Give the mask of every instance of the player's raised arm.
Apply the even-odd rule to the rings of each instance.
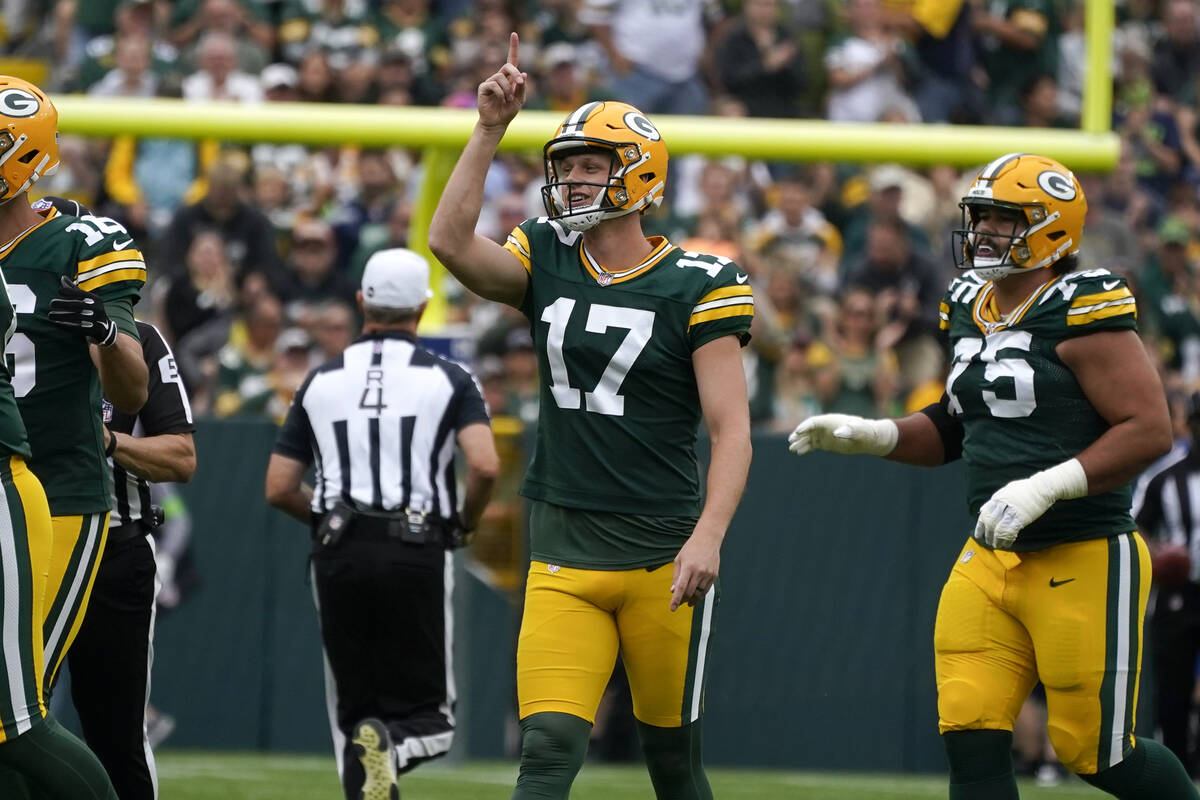
[[[508,61],[478,87],[477,102],[479,119],[446,185],[428,229],[428,243],[432,252],[461,283],[480,296],[518,307],[524,297],[528,276],[525,268],[516,257],[491,240],[475,233],[482,203],[485,178],[499,143],[508,126],[525,101],[527,75],[518,68],[518,35],[514,32],[510,37]]]

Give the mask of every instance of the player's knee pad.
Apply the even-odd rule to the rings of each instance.
[[[964,785],[1011,779],[1013,772],[1011,752],[1012,735],[1010,731],[977,729],[949,731],[942,735],[949,763],[951,785]]]
[[[520,772],[515,797],[544,798],[551,800],[568,797],[571,785],[585,758],[591,725],[588,721],[572,715],[558,712],[541,712],[528,716],[520,722],[522,734]]]
[[[984,710],[979,688],[964,680],[949,680],[939,687],[938,696],[938,713],[943,729],[956,730],[965,729],[969,726],[980,724]]]
[[[1086,756],[1084,744],[1073,732],[1051,724],[1046,727],[1052,745],[1059,760],[1065,767],[1073,772],[1078,773],[1089,766],[1084,763]]]
[[[637,724],[641,743],[648,770],[659,800],[711,800],[712,794],[704,771],[701,754],[701,725],[699,721],[679,727],[660,727],[646,724],[639,720]]]

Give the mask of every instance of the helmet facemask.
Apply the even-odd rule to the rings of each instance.
[[[992,200],[970,199],[960,202],[962,227],[954,231],[952,245],[956,266],[960,269],[973,271],[984,280],[997,280],[1021,270],[1041,268],[1053,264],[1070,243],[1068,242],[1042,263],[1032,263],[1028,237],[1056,221],[1059,216],[1058,211],[1048,215],[1042,206],[1035,204],[1013,204]],[[1011,233],[977,231],[978,211],[983,208],[1004,210],[1018,215]],[[976,253],[979,237],[986,237],[998,254],[985,256]]]
[[[571,231],[587,231],[606,218],[618,217],[660,202],[662,193],[649,193],[636,203],[629,205],[630,193],[626,185],[626,176],[649,159],[650,155],[634,142],[620,143],[571,136],[552,139],[544,148],[544,165],[546,182],[541,190],[543,203],[549,218],[558,221]],[[565,181],[560,179],[559,166],[566,157],[589,153],[608,159],[608,178],[603,182],[573,180]],[[570,199],[572,188],[581,186],[594,187],[598,190],[593,200],[585,206],[574,207]]]

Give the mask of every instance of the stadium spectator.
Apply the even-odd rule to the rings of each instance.
[[[237,71],[253,75],[259,74],[270,61],[269,57],[274,44],[271,27],[239,0],[200,0],[193,4],[183,3],[176,6],[193,5],[194,10],[190,15],[172,26],[172,40],[180,49],[180,60],[184,69],[194,69],[199,62],[201,42],[210,34],[219,33],[228,36],[235,44],[235,61]],[[175,7],[173,11],[176,20],[187,13],[187,8]]]
[[[804,55],[797,41],[780,21],[780,0],[747,0],[743,5],[741,19],[721,39],[716,52],[717,72],[724,89],[744,102],[749,116],[794,118],[799,111],[800,97],[805,85],[805,68]]]
[[[978,50],[970,23],[971,3],[955,2],[933,3],[913,0],[909,2],[890,3],[884,8],[885,19],[909,44],[916,59],[911,65],[914,72],[915,85],[913,93],[921,119],[928,122],[975,123],[981,120],[983,103],[981,91],[974,78],[980,68]]]
[[[174,0],[170,4],[170,16],[168,23],[171,41],[180,49],[190,49],[209,32],[224,32],[238,40],[238,63],[245,72],[258,72],[266,62],[262,60],[275,48],[275,33],[268,20],[269,14],[268,6],[276,0]]]
[[[355,0],[318,0],[311,2],[291,0],[285,3],[278,32],[278,42],[286,61],[298,64],[307,54],[318,51],[327,54],[331,70],[338,71],[363,58],[379,43],[379,32],[368,16],[366,4]]]
[[[114,57],[114,68],[105,74],[99,81],[88,88],[88,94],[97,97],[152,97],[157,93],[159,78],[151,69],[151,43],[145,36],[127,35],[117,41]]]
[[[585,0],[579,15],[580,20],[590,26],[592,35],[603,49],[608,63],[608,85],[616,99],[626,102],[647,114],[702,114],[707,110],[708,94],[701,76],[701,59],[709,40],[705,26],[716,22],[717,12],[709,0],[689,0],[668,4],[647,3],[642,0]]]
[[[275,395],[275,388],[271,382],[270,373],[275,366],[278,349],[286,349],[294,344],[297,337],[293,334],[281,344],[280,339],[285,323],[283,306],[276,297],[267,294],[256,298],[247,309],[244,319],[244,336],[234,337],[218,352],[218,370],[213,391],[212,412],[219,417],[254,415],[270,417],[280,409],[272,401]]]
[[[1074,127],[1074,123],[1061,115],[1060,104],[1060,91],[1056,79],[1048,73],[1039,73],[1029,77],[1019,90],[1018,99],[1020,110],[1019,124],[1025,127],[1036,128],[1067,128]]]
[[[803,279],[816,291],[830,295],[836,293],[840,280],[838,264],[842,253],[841,234],[812,203],[813,186],[810,174],[806,170],[798,169],[784,175],[775,183],[775,206],[763,216],[760,223],[750,232],[750,238],[761,248],[769,247],[778,255],[783,250],[789,251],[788,263],[796,267],[795,275]]]
[[[329,300],[319,306],[314,313],[311,333],[316,349],[314,356],[316,363],[324,363],[340,354],[351,344],[358,333],[358,322],[356,313],[352,306],[339,300]]]
[[[165,275],[178,275],[183,271],[187,252],[194,237],[201,231],[215,230],[220,233],[236,277],[252,272],[260,272],[272,279],[279,279],[279,265],[274,243],[273,227],[266,216],[246,201],[245,170],[244,163],[227,155],[212,165],[207,175],[207,190],[199,201],[178,209],[162,238],[162,258],[157,264]]]
[[[411,201],[401,198],[393,205],[390,213],[383,225],[367,224],[360,228],[357,246],[350,256],[347,274],[351,281],[359,282],[366,262],[371,255],[379,250],[407,246],[412,210]]]
[[[339,268],[344,267],[358,245],[361,231],[364,226],[370,224],[378,225],[386,223],[405,188],[396,177],[387,150],[369,150],[360,151],[354,161],[355,173],[350,191],[327,216],[337,236]]]
[[[336,74],[331,65],[327,54],[320,50],[309,50],[298,61],[298,73],[297,100],[301,102],[336,102],[339,98],[336,82]]]
[[[919,121],[919,112],[904,88],[901,58],[903,42],[887,28],[882,11],[881,0],[849,0],[845,7],[845,22],[849,30],[848,34],[827,49],[824,60],[829,76],[830,89],[827,99],[827,119],[837,122],[879,122],[890,111],[898,109],[913,121]]]
[[[1179,103],[1194,105],[1200,98],[1197,81],[1200,77],[1200,10],[1194,0],[1165,0],[1160,4],[1162,17],[1161,34],[1153,44],[1152,74],[1156,91]]]
[[[604,99],[599,92],[590,82],[587,67],[583,62],[580,49],[568,42],[560,41],[547,46],[539,59],[541,79],[538,83],[536,95],[531,98],[530,108],[534,108],[566,113],[590,101]]]
[[[898,365],[894,355],[880,340],[881,323],[875,295],[867,288],[852,286],[842,294],[836,324],[806,349],[807,368],[811,371],[814,392],[822,411],[861,415],[892,414],[897,407],[897,394],[899,387]]]
[[[163,330],[169,341],[181,341],[194,330],[218,318],[232,316],[236,299],[233,271],[220,236],[216,231],[203,231],[194,237],[186,255],[187,275],[171,280],[164,299],[163,312]]]
[[[183,79],[182,90],[184,99],[193,102],[220,100],[248,103],[256,103],[262,101],[262,90],[258,76],[237,70],[236,40],[225,32],[214,32],[203,35],[196,47],[196,70]]]
[[[1052,0],[999,0],[993,3],[973,2],[971,23],[982,44],[982,63],[987,77],[988,123],[1004,125],[1017,124],[1019,116],[1019,91],[1036,74],[1057,75],[1057,13]]]
[[[382,0],[378,4],[377,25],[382,52],[400,55],[405,58],[413,74],[427,80],[435,80],[437,75],[444,73],[451,59],[450,40],[443,24],[430,10],[430,0]]]
[[[349,303],[353,302],[356,289],[345,273],[337,269],[337,244],[334,230],[327,222],[317,219],[298,221],[293,230],[291,252],[281,279],[276,288],[281,298],[293,309],[289,315],[296,318],[299,308],[310,309],[324,300],[333,299]]]
[[[1156,258],[1152,258],[1141,271],[1142,292],[1145,299],[1147,324],[1157,335],[1161,355],[1167,368],[1178,374],[1186,387],[1200,385],[1200,315],[1196,310],[1196,301],[1200,294],[1195,258],[1189,255],[1188,248],[1193,240],[1192,234],[1183,220],[1168,218],[1159,229],[1158,236],[1161,243]]]
[[[151,67],[156,76],[163,78],[173,74],[178,68],[178,52],[164,37],[160,26],[156,24],[154,3],[143,0],[122,0],[116,8],[113,33],[94,37],[87,44],[82,61],[77,70],[67,70],[62,80],[77,90],[88,90],[116,66],[117,43],[126,37],[147,39],[151,44]]]
[[[906,230],[912,251],[930,253],[930,242],[925,231],[907,218],[903,212],[911,192],[925,193],[927,183],[913,173],[895,164],[885,164],[872,168],[866,176],[867,201],[851,209],[846,220],[841,226],[844,245],[842,256],[843,270],[860,261],[866,251],[869,230],[877,222],[898,222]]]

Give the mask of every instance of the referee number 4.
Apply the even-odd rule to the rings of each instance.
[[[565,409],[584,409],[590,412],[615,416],[624,415],[624,397],[619,392],[625,378],[652,335],[655,315],[653,311],[601,304],[590,305],[584,329],[591,333],[604,333],[610,328],[625,328],[628,332],[614,353],[596,385],[591,391],[583,392],[570,385],[566,361],[564,355],[564,343],[568,321],[577,301],[571,298],[560,297],[552,304],[544,308],[540,320],[549,323],[546,345],[551,377],[551,392],[558,407]]]

